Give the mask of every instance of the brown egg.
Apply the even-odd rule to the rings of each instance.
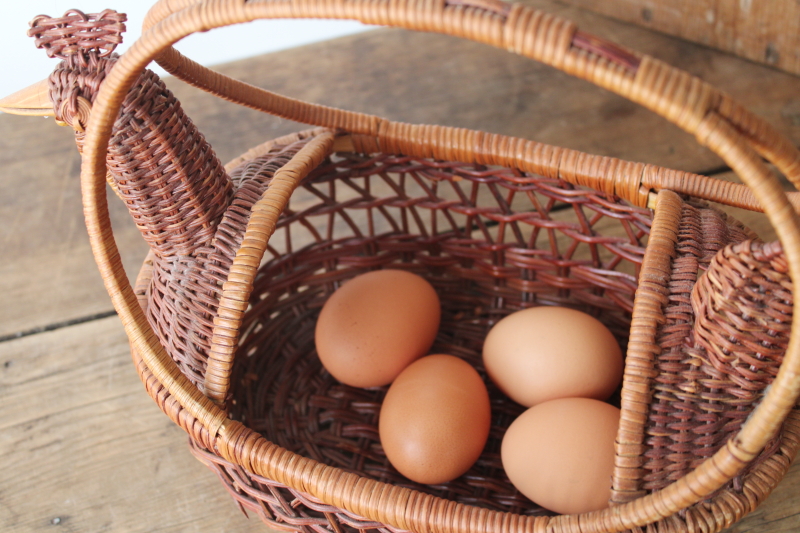
[[[416,482],[427,484],[444,483],[464,474],[480,456],[488,437],[491,417],[489,397],[485,385],[476,370],[465,361],[451,355],[430,355],[416,361],[404,370],[390,386],[380,411],[379,432],[382,446],[391,464],[403,475]]]
[[[503,318],[490,331],[483,346],[483,361],[489,377],[505,394],[518,403],[527,407],[556,398],[571,397],[582,397],[606,400],[615,390],[621,381],[623,364],[621,349],[613,335],[601,322],[587,314],[569,308],[542,306],[518,311]]]
[[[547,509],[562,514],[589,512],[607,507],[611,492],[611,483],[614,461],[614,447],[621,410],[601,401],[583,398],[564,398],[541,403],[527,410],[510,425],[502,441],[501,456],[503,466],[510,480],[519,491],[534,502]]]
[[[387,385],[410,363],[428,352],[435,338],[440,322],[440,302],[435,290],[424,278],[406,271],[386,269],[374,271],[358,276],[348,281],[332,294],[323,306],[316,325],[315,340],[318,355],[323,365],[333,377],[345,384],[357,387],[371,387]]]

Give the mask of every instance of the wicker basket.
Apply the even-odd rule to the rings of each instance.
[[[239,504],[277,528],[308,531],[366,529],[459,532],[719,531],[755,508],[785,473],[798,447],[799,349],[788,341],[793,307],[790,278],[800,273],[800,226],[791,201],[762,161],[763,155],[796,184],[800,181],[800,155],[792,145],[726,95],[685,73],[577,30],[572,23],[517,5],[493,0],[434,2],[163,0],[149,12],[144,36],[121,58],[108,61],[103,83],[89,96],[52,92],[59,119],[75,126],[83,154],[82,181],[88,230],[98,266],[130,339],[135,363],[148,391],[160,408],[189,434],[192,452],[217,473]],[[313,349],[313,325],[323,301],[344,281],[369,269],[404,268],[427,277],[438,291],[443,305],[442,327],[434,349],[467,359],[480,369],[480,351],[487,329],[506,314],[532,305],[564,305],[588,311],[607,324],[627,350],[624,380],[618,399],[622,411],[609,509],[581,515],[553,516],[519,495],[508,482],[499,463],[498,444],[505,428],[521,409],[492,389],[493,427],[484,455],[467,475],[441,486],[417,486],[395,473],[382,454],[375,429],[383,389],[358,390],[336,383],[320,366]],[[294,101],[220,76],[182,57],[170,44],[193,32],[269,16],[346,18],[467,37],[531,57],[630,98],[675,122],[721,156],[752,187],[486,133],[435,126],[410,125]],[[176,76],[227,99],[318,127],[260,145],[224,168],[157,79],[141,70],[154,59]],[[111,185],[126,202],[152,249],[134,289],[128,283],[111,233],[104,188],[108,164]],[[765,210],[784,244],[760,244],[748,230],[704,202]],[[140,124],[167,133],[142,149]],[[49,24],[63,38],[63,18],[31,31],[47,37]],[[97,33],[101,24],[84,22],[84,30]],[[141,170],[136,162],[158,161]]]

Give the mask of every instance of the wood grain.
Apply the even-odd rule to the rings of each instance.
[[[660,0],[565,0],[571,4],[662,32],[725,51],[796,74],[800,74],[800,5],[794,0]]]
[[[117,317],[112,317],[0,344],[0,430],[0,528],[5,532],[59,531],[74,532],[112,531],[117,532],[227,532],[268,531],[259,520],[247,520],[218,482],[214,474],[190,455],[183,432],[163,415],[146,394],[131,363],[127,340]]]
[[[110,311],[111,307],[90,251],[82,211],[79,180],[80,160],[70,130],[56,126],[52,120],[13,116],[0,116],[0,136],[5,140],[0,153],[0,246],[3,250],[0,266],[0,291],[4,296],[4,305],[0,310],[0,338]],[[111,198],[112,222],[123,253],[126,270],[134,277],[147,250],[124,207],[116,198]]]

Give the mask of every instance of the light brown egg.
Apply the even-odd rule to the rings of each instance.
[[[381,408],[379,423],[380,440],[389,461],[402,474],[417,483],[436,484],[447,482],[467,472],[479,457],[488,438],[491,416],[489,396],[485,385],[476,370],[465,361],[451,355],[430,355],[417,360],[404,370],[390,386]]]
[[[502,441],[501,456],[503,467],[510,480],[519,491],[534,502],[547,509],[562,514],[589,512],[607,507],[610,496],[614,458],[614,444],[620,417],[620,409],[600,401],[583,398],[564,398],[541,403],[527,410],[510,425]]]
[[[587,314],[571,309],[560,307],[541,306],[518,311],[503,318],[490,331],[483,346],[483,361],[490,379],[508,396],[519,404],[528,407],[556,398],[571,397],[582,397],[606,400],[615,390],[621,381],[623,364],[621,349],[613,335],[601,322]]]
[[[403,270],[385,269],[370,272],[356,277],[346,282],[328,298],[321,311],[315,328],[315,341],[318,355],[323,365],[333,377],[345,384],[363,388],[387,385],[410,363],[428,352],[435,338],[440,322],[440,301],[433,287],[422,277]]]

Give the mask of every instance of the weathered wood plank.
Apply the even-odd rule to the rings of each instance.
[[[800,6],[795,0],[774,0],[764,1],[742,0],[611,0],[566,0],[571,4],[662,32],[725,51],[800,75]]]
[[[48,325],[109,311],[111,307],[90,251],[81,206],[79,176],[80,160],[69,129],[57,127],[52,120],[0,115],[0,137],[4,141],[0,150],[0,244],[2,261],[0,265],[0,291],[4,296],[4,305],[0,311],[0,337]],[[117,232],[127,271],[134,277],[147,249],[122,204],[112,197],[112,223]]]
[[[112,317],[0,344],[0,480],[0,528],[5,532],[48,531],[56,525],[69,532],[109,531],[144,532],[270,531],[257,519],[247,520],[219,483],[215,475],[190,455],[185,434],[168,420],[147,395],[131,364],[127,340],[117,317]]]

